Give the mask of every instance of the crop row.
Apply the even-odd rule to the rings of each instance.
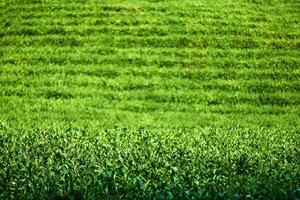
[[[152,67],[146,68],[142,68],[134,66],[129,67],[110,65],[105,66],[81,65],[63,65],[65,66],[39,64],[32,69],[31,65],[22,65],[18,66],[8,65],[3,66],[0,70],[0,74],[3,76],[1,80],[3,84],[9,84],[7,83],[29,85],[41,81],[42,85],[54,85],[59,82],[64,85],[71,84],[79,85],[83,81],[87,83],[86,85],[93,85],[104,86],[103,81],[113,80],[120,81],[120,78],[127,80],[131,79],[133,83],[139,79],[145,81],[140,85],[148,85],[152,87],[159,86],[158,80],[165,79],[161,86],[166,85],[177,88],[183,87],[190,88],[197,87],[205,81],[214,81],[225,84],[229,84],[229,80],[235,82],[240,81],[244,85],[247,83],[252,83],[249,85],[254,85],[255,81],[262,85],[269,86],[273,85],[274,86],[280,87],[280,85],[292,86],[296,86],[300,76],[299,70],[290,70],[250,69],[220,69],[202,68],[198,69],[166,68],[158,68]],[[175,81],[179,81],[175,86],[171,83]],[[269,80],[278,80],[277,84]],[[55,76],[60,81],[55,81]],[[38,78],[42,76],[44,80]],[[69,81],[65,79],[69,77]],[[6,78],[6,76],[11,78]]]
[[[247,19],[240,19],[226,20],[222,19],[218,20],[214,19],[207,19],[202,17],[196,18],[192,18],[187,21],[183,18],[174,17],[165,19],[156,19],[150,16],[145,18],[144,16],[140,18],[132,17],[127,19],[123,17],[119,19],[115,17],[95,18],[88,19],[76,18],[65,18],[65,17],[54,19],[51,17],[48,19],[21,19],[17,20],[13,19],[5,19],[3,24],[4,30],[16,35],[20,34],[27,35],[31,33],[35,35],[42,34],[74,34],[85,35],[106,32],[125,35],[128,34],[140,34],[147,35],[151,34],[164,35],[173,33],[190,34],[219,34],[223,33],[229,35],[229,34],[238,35],[268,37],[281,37],[294,38],[300,35],[296,25],[297,21],[286,21],[267,23],[248,22]],[[167,27],[170,32],[167,32]]]
[[[70,2],[67,7],[65,4],[50,3],[44,4],[25,4],[6,4],[6,9],[3,13],[14,15],[12,14],[23,12],[30,12],[40,14],[57,13],[59,17],[68,13],[72,13],[78,17],[89,16],[97,16],[97,14],[103,14],[120,15],[121,12],[122,15],[151,14],[164,14],[165,16],[174,15],[185,17],[193,17],[200,16],[204,14],[218,18],[232,14],[236,16],[245,15],[258,15],[263,16],[267,13],[275,14],[279,10],[296,14],[299,4],[295,3],[290,4],[286,3],[279,6],[278,5],[272,6],[273,5],[265,6],[259,6],[251,4],[244,4],[240,2],[236,3],[230,3],[223,1],[216,3],[209,4],[209,3],[183,2],[175,3],[171,5],[168,3],[163,4],[155,3],[156,4],[135,1],[134,3],[125,5],[121,3],[114,3],[114,5],[105,2],[97,3],[97,5],[92,3],[84,4],[79,3],[75,4]],[[274,14],[273,18],[279,17]]]
[[[237,79],[229,79],[225,76],[211,76],[205,77],[204,74],[196,76],[194,79],[184,79],[173,76],[158,76],[148,77],[133,75],[122,75],[113,77],[109,76],[91,76],[83,74],[71,75],[58,74],[47,74],[27,75],[25,78],[24,75],[11,75],[7,74],[0,79],[3,87],[16,86],[27,88],[34,87],[79,87],[87,89],[111,89],[116,91],[129,90],[144,90],[163,89],[190,90],[195,90],[195,92],[202,91],[208,91],[219,90],[225,92],[238,92],[263,93],[292,92],[298,92],[300,88],[298,78],[288,80],[280,79],[276,82],[272,79],[267,79],[253,78],[244,80],[243,75]]]
[[[4,104],[1,109],[4,113],[0,113],[1,119],[1,123],[11,125],[25,130],[36,127],[44,128],[55,127],[97,127],[100,129],[118,127],[138,127],[143,126],[147,127],[151,130],[155,129],[162,130],[171,130],[177,127],[183,128],[184,127],[204,127],[211,126],[216,127],[233,126],[237,126],[245,128],[254,127],[270,127],[280,129],[289,130],[292,128],[298,129],[300,125],[297,119],[299,115],[297,107],[277,109],[277,106],[273,110],[261,105],[262,110],[257,113],[255,108],[251,113],[252,106],[247,107],[250,111],[245,108],[234,108],[237,112],[228,111],[229,107],[224,109],[217,106],[205,109],[198,106],[199,112],[184,110],[184,108],[177,109],[177,111],[170,111],[159,108],[155,108],[148,106],[149,110],[145,112],[139,112],[146,110],[144,109],[125,107],[120,104],[114,107],[115,103],[111,102],[100,101],[88,99],[73,100],[59,99],[41,99],[23,98],[10,97],[0,99]],[[111,105],[111,107],[106,107],[106,105]],[[170,106],[176,107],[175,104]],[[48,117],[51,113],[51,118]],[[126,101],[124,105],[128,104]]]
[[[71,57],[71,56],[67,54],[81,55],[96,54],[100,56],[113,54],[117,54],[121,56],[124,56],[129,54],[134,55],[163,56],[177,58],[188,58],[192,59],[196,57],[197,58],[212,58],[216,59],[221,58],[228,57],[232,59],[236,58],[241,59],[257,59],[279,57],[299,57],[300,55],[299,51],[296,49],[278,49],[274,50],[266,48],[251,48],[247,49],[227,48],[214,48],[210,47],[206,48],[167,48],[169,47],[153,48],[146,47],[138,48],[137,47],[131,48],[120,48],[109,46],[105,45],[90,46],[77,48],[66,46],[58,47],[49,45],[41,46],[25,46],[21,48],[16,48],[13,46],[2,46],[1,53],[3,54],[12,55],[16,54],[30,56],[27,54],[38,54],[42,55],[47,54],[51,55],[62,54],[66,56]],[[17,40],[19,38],[13,38]]]
[[[34,96],[35,102],[27,102],[28,105],[35,103],[41,103],[42,107],[47,104],[52,105],[56,101],[74,106],[74,110],[78,110],[76,106],[85,106],[94,109],[101,114],[101,110],[110,109],[121,110],[139,113],[156,112],[193,112],[196,114],[205,114],[209,113],[218,114],[242,114],[246,115],[255,114],[273,115],[290,114],[299,114],[299,101],[298,105],[294,105],[291,101],[297,101],[296,99],[290,100],[284,104],[282,103],[287,99],[283,99],[262,96],[256,98],[257,100],[250,99],[251,97],[247,99],[244,97],[234,97],[232,94],[225,99],[221,99],[222,95],[207,94],[196,100],[192,98],[184,101],[181,97],[170,97],[167,100],[165,96],[161,97],[158,97],[154,95],[146,94],[144,98],[142,96],[137,98],[118,96],[112,93],[103,93],[93,100],[93,97],[88,97],[80,98],[74,94],[58,91],[48,90],[44,92],[44,94],[37,95],[27,94],[26,96],[22,96],[22,99],[26,101]],[[16,99],[21,100],[19,96],[6,96],[1,98],[3,101]],[[270,98],[271,102],[266,103],[268,98]],[[275,104],[275,100],[278,100],[277,105]],[[141,93],[135,93],[135,95],[139,95]],[[36,111],[40,112],[43,110],[38,110]],[[232,101],[228,101],[229,98]]]
[[[119,91],[114,88],[78,86],[74,85],[65,86],[57,84],[53,86],[43,86],[38,83],[35,85],[2,85],[2,95],[7,96],[17,96],[21,97],[26,96],[37,97],[42,96],[46,98],[53,98],[55,99],[60,98],[65,99],[95,97],[99,96],[107,98],[109,100],[117,100],[119,101],[129,99],[152,100],[156,102],[163,102],[167,103],[172,102],[197,103],[201,104],[205,103],[213,105],[216,104],[223,104],[230,103],[228,104],[244,103],[254,105],[275,105],[290,106],[299,104],[299,93],[295,92],[273,91],[264,91],[263,86],[260,92],[254,85],[252,89],[258,91],[257,93],[244,90],[231,91],[233,90],[226,91],[226,86],[219,86],[219,88],[213,84],[209,86],[201,86],[205,89],[187,89],[182,88],[179,90],[173,87],[167,88],[160,87],[156,88],[152,88],[146,85],[127,88],[124,86]],[[294,90],[299,92],[299,86]]]
[[[193,36],[195,37],[173,35],[157,37],[153,36],[144,37],[130,36],[132,35],[124,36],[112,36],[105,34],[101,35],[85,37],[76,35],[68,35],[64,36],[60,35],[50,35],[33,37],[29,36],[3,38],[1,42],[3,46],[13,46],[17,47],[24,46],[44,46],[51,45],[59,47],[65,46],[76,47],[80,47],[100,45],[112,46],[116,48],[131,48],[135,47],[140,48],[144,47],[149,48],[191,48],[197,48],[201,49],[206,48],[231,48],[240,49],[267,48],[275,50],[278,49],[296,50],[299,46],[299,39],[288,40],[280,39],[264,39],[252,37],[218,35],[211,35]]]
[[[163,58],[158,56],[156,60],[155,57],[144,58],[141,56],[137,58],[124,57],[119,59],[115,59],[110,56],[103,56],[102,58],[98,56],[93,56],[93,58],[85,57],[79,58],[74,56],[73,58],[67,59],[62,57],[54,56],[48,56],[39,55],[39,58],[32,56],[33,59],[23,56],[17,57],[18,56],[12,57],[12,56],[4,58],[1,64],[10,66],[17,65],[25,66],[36,65],[40,66],[43,65],[64,66],[69,65],[80,66],[84,65],[89,66],[117,66],[130,70],[130,67],[151,68],[173,68],[177,69],[179,68],[188,69],[203,70],[211,68],[217,70],[223,70],[227,69],[232,71],[236,69],[237,70],[241,70],[250,71],[250,69],[254,71],[257,70],[261,70],[272,71],[270,70],[284,71],[291,70],[292,74],[293,73],[297,72],[299,64],[299,59],[295,58],[285,58],[281,59],[275,58],[268,60],[269,59],[253,60],[252,59],[246,60],[230,60],[230,58],[212,59],[199,59],[195,60],[183,59],[182,60],[178,59],[177,60],[172,58],[163,60],[157,60]],[[101,70],[95,73],[95,75],[100,74]]]
[[[204,26],[202,25],[192,24],[184,26],[180,24],[171,26],[167,24],[163,25],[157,25],[153,24],[138,26],[120,26],[104,25],[100,24],[97,26],[88,26],[84,24],[80,26],[76,26],[76,29],[74,29],[74,25],[68,26],[64,26],[60,25],[59,28],[54,25],[43,26],[43,28],[40,27],[40,25],[35,26],[29,25],[23,25],[11,26],[1,33],[2,36],[6,35],[13,36],[24,36],[28,35],[32,36],[47,35],[57,34],[60,35],[72,35],[87,36],[103,34],[108,34],[117,36],[124,35],[148,36],[187,35],[191,37],[195,36],[208,35],[218,35],[239,36],[237,35],[248,37],[253,36],[261,38],[270,38],[279,39],[283,38],[288,39],[294,39],[299,38],[299,32],[293,32],[293,29],[289,29],[292,31],[285,30],[285,32],[275,32],[272,30],[268,30],[265,28],[254,28],[248,29],[244,27],[230,26],[215,26],[208,25]]]

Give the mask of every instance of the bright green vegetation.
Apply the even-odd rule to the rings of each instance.
[[[217,196],[221,199],[245,199],[247,195],[251,199],[292,199],[295,190],[300,180],[299,156],[300,135],[293,131],[262,129],[219,128],[185,129],[169,131],[149,131],[140,128],[135,130],[127,129],[119,129],[98,131],[82,129],[51,129],[45,130],[37,129],[30,131],[1,130],[0,143],[1,141],[0,156],[2,162],[0,168],[0,191],[3,196],[13,196],[18,199],[27,198],[49,199],[64,198],[129,199],[193,199],[213,199]]]
[[[48,0],[1,0],[0,8],[0,198],[33,199],[53,198],[88,199],[236,199],[285,199],[300,198],[300,2],[291,0],[217,0],[213,1],[199,0],[97,1],[93,0],[62,1]]]

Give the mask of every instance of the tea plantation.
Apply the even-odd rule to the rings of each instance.
[[[250,199],[300,199],[300,2],[295,0],[89,0],[0,0],[0,199]]]

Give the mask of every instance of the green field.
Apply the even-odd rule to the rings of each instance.
[[[0,0],[0,199],[295,199],[300,200],[300,3],[296,0],[140,0]]]

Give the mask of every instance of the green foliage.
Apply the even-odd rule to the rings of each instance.
[[[97,0],[1,0],[0,5],[0,194],[0,199],[293,199],[299,199],[300,175],[299,156],[300,63],[300,8],[298,0],[140,0],[136,1],[120,0],[101,1]]]
[[[143,128],[135,129],[121,129],[117,128],[108,130],[74,129],[55,129],[15,130],[2,127],[0,134],[1,167],[0,172],[0,192],[4,198],[13,197],[19,199],[55,199],[59,198],[78,199],[112,199],[116,198],[135,199],[231,199],[255,199],[259,198],[270,199],[289,199],[293,197],[293,193],[298,191],[296,187],[300,182],[300,171],[299,148],[300,143],[299,132],[281,130],[232,128],[179,129],[168,131],[149,131]]]
[[[263,1],[187,1],[61,1],[29,1],[5,1],[3,4],[0,33],[1,37],[0,84],[1,96],[0,119],[14,127],[67,127],[71,124],[78,126],[96,126],[104,128],[111,128],[115,126],[144,126],[152,128],[189,127],[221,126],[228,125],[281,127],[298,127],[299,103],[300,56],[299,49],[299,5],[292,1],[284,3],[277,1],[270,3]]]

